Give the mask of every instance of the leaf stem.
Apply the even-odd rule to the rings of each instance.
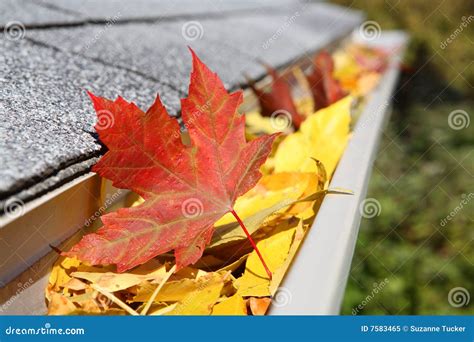
[[[165,275],[160,283],[154,291],[148,301],[146,305],[140,314],[145,316],[153,303],[159,292],[168,280],[173,273],[174,273],[176,269],[176,265],[174,265]]]
[[[236,212],[232,208],[231,212],[238,222],[242,228],[253,248],[257,254],[260,259],[265,270],[270,279],[272,279],[272,273],[269,269],[265,262],[263,257],[260,252],[257,246],[253,240],[250,234],[246,228],[243,222]]]

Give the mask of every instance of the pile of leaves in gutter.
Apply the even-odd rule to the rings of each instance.
[[[229,94],[218,77],[192,51],[193,67],[188,97],[182,101],[182,115],[187,131],[183,134],[175,118],[170,118],[158,97],[147,113],[122,98],[113,101],[90,94],[99,118],[95,128],[108,151],[92,169],[101,176],[112,181],[115,187],[131,190],[141,196],[133,205],[101,216],[103,226],[94,233],[85,235],[80,242],[59,257],[52,270],[46,292],[49,314],[160,315],[264,315],[270,304],[283,305],[291,300],[291,293],[280,285],[289,266],[313,221],[324,196],[351,193],[346,191],[328,188],[329,182],[350,138],[351,120],[356,109],[376,86],[387,65],[389,55],[381,50],[350,44],[332,54],[324,51],[315,56],[312,68],[304,72],[298,69],[293,73],[299,87],[306,89],[307,96],[294,100],[287,79],[268,66],[273,82],[265,89],[250,85],[259,98],[261,110],[241,115],[237,110],[242,101],[242,92]]]

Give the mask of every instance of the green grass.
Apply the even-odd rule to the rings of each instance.
[[[473,42],[474,19],[444,50],[439,45],[460,25],[462,16],[474,15],[473,10],[468,7],[469,1],[391,1],[341,1],[335,2],[367,11],[369,19],[377,21],[383,29],[397,28],[407,30],[412,36],[407,61],[415,70],[411,73],[403,75],[396,93],[392,117],[383,138],[373,172],[367,197],[376,199],[380,204],[379,216],[362,220],[357,244],[342,310],[342,314],[354,314],[353,309],[359,307],[358,314],[474,314],[474,152],[474,122],[457,131],[449,125],[449,114],[456,110],[464,110],[463,116],[469,120],[474,119],[473,87],[474,83]],[[463,287],[471,297],[469,303],[458,308],[448,302],[449,292],[455,287]],[[441,221],[453,211],[457,212],[445,225]],[[380,284],[386,278],[388,283],[374,291],[374,284]],[[460,207],[463,200],[468,203]]]

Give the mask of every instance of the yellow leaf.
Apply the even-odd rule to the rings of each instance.
[[[48,306],[48,315],[66,315],[75,312],[77,308],[76,307],[68,298],[58,293],[52,293],[51,295],[51,299]]]
[[[232,263],[228,265],[223,267],[224,268],[219,269],[219,271],[229,271],[233,272],[248,258],[249,254],[245,254]]]
[[[237,293],[243,296],[262,297],[271,295],[269,290],[270,280],[256,252],[254,250],[247,260],[245,272],[235,283],[238,289]],[[257,243],[259,249],[270,270],[274,272],[282,265],[287,257],[296,229],[295,228],[280,232],[272,236]]]
[[[248,112],[245,114],[246,122],[246,133],[253,135],[266,134],[270,134],[279,132],[291,133],[291,125],[285,124],[284,122],[280,123],[274,119],[270,117],[266,117],[262,116],[259,112]]]
[[[67,283],[71,280],[71,277],[67,274],[70,269],[78,267],[82,262],[75,258],[71,258],[60,256],[53,266],[49,279],[49,288],[55,291],[57,291],[61,288]]]
[[[198,279],[199,285],[194,291],[190,292],[180,301],[178,303],[174,309],[166,313],[166,315],[206,315],[210,314],[215,303],[216,303],[220,296],[221,291],[224,285],[223,275],[216,273],[209,273],[209,274]]]
[[[286,260],[282,264],[275,272],[273,272],[269,287],[270,296],[274,296],[278,289],[291,263],[291,262],[295,255],[303,239],[305,234],[305,228],[302,220],[300,220],[297,227],[295,228],[295,232],[294,236],[293,241],[289,249]]]
[[[63,286],[69,290],[76,291],[80,291],[84,290],[88,288],[88,285],[80,280],[75,278],[72,278]]]
[[[167,306],[160,306],[157,308],[152,308],[149,313],[149,315],[155,316],[160,315],[164,315],[171,311],[175,309],[177,305],[177,303],[174,303]]]
[[[176,272],[170,277],[171,281],[175,281],[183,279],[196,279],[208,273],[204,271],[194,267],[185,267]]]
[[[160,291],[155,299],[155,303],[164,302],[173,302],[182,300],[189,293],[196,290],[199,286],[199,282],[194,279],[185,279],[180,280],[176,281],[170,281],[166,283]],[[149,298],[155,289],[158,285],[153,284],[146,282],[140,285],[136,296],[133,297],[133,302],[147,302]]]
[[[264,176],[254,188],[237,200],[235,210],[243,220],[246,227],[250,234],[252,234],[259,229],[262,224],[271,216],[288,210],[290,206],[295,205],[298,201],[305,202],[303,201],[311,202],[310,198],[320,186],[318,184],[320,175],[313,173],[286,173],[281,173]],[[236,222],[234,216],[230,217],[226,215],[215,224],[216,231],[208,248],[216,247],[220,245],[238,240],[242,240],[247,238],[240,225]],[[301,210],[307,209],[307,206],[302,206]]]
[[[355,59],[353,55],[344,50],[339,50],[333,54],[334,66],[334,77],[338,80],[343,84],[350,84],[356,81],[359,75],[363,71]]]
[[[114,292],[126,289],[132,286],[137,285],[146,280],[159,281],[166,273],[166,268],[164,264],[160,267],[147,275],[140,275],[129,273],[116,273],[108,272],[104,273],[84,272],[73,272],[72,276],[76,278],[83,279],[96,284],[108,292]]]
[[[81,295],[77,295],[70,298],[70,301],[77,303],[80,307],[81,311],[90,314],[100,314],[103,310],[107,310],[112,303],[102,296],[95,291],[88,291]]]
[[[255,187],[242,196],[238,198],[234,206],[234,210],[239,214],[240,218],[244,220],[253,215],[262,209],[271,207],[285,199],[297,199],[301,197],[311,179],[312,174],[296,173],[284,173],[267,175],[262,177]],[[232,214],[228,213],[215,223],[216,228],[236,221]]]
[[[297,200],[285,199],[271,207],[262,209],[253,215],[243,220],[248,232],[251,234],[255,233],[269,217],[283,208],[288,207],[297,203],[306,202],[317,202],[322,200],[326,194],[352,194],[352,192],[341,189],[326,189],[324,190],[317,191],[308,196]],[[213,248],[237,240],[246,239],[246,237],[238,223],[233,223],[219,227],[215,233],[208,248]]]
[[[317,172],[317,167],[312,159],[313,158],[322,162],[329,178],[331,176],[348,142],[351,116],[351,109],[352,97],[348,96],[329,106],[318,111],[306,119],[302,124],[299,131],[288,136],[282,141],[277,150],[274,159],[275,173],[282,172]]]
[[[215,305],[212,311],[212,315],[247,315],[247,310],[245,301],[240,295],[236,294],[232,296]]]
[[[310,195],[316,191],[320,191],[324,189],[327,183],[327,175],[324,166],[320,161],[316,160],[315,162],[318,170],[317,174],[313,173],[306,173],[312,176],[302,196],[304,198]],[[316,202],[298,202],[293,205],[287,210],[287,214],[292,214],[304,220],[312,217],[316,214],[315,209],[317,210],[319,208],[314,208]],[[322,202],[323,196],[317,200],[320,204]]]
[[[145,202],[145,200],[141,197],[139,196],[131,205],[131,207],[135,207]]]
[[[219,278],[222,279],[222,273],[208,273],[195,279],[186,278],[175,281],[169,281],[165,283],[155,299],[155,303],[183,301],[189,294],[199,290],[203,285],[207,283],[209,279]],[[147,302],[157,285],[147,282],[140,284],[137,294],[133,298],[132,302]]]
[[[295,105],[297,109],[298,112],[306,117],[312,115],[313,113],[314,103],[312,97],[303,97],[295,100]]]

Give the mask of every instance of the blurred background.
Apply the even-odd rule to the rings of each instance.
[[[334,3],[366,11],[369,20],[374,20],[384,29],[403,29],[410,33],[411,39],[405,62],[402,66],[403,73],[394,96],[394,108],[390,122],[385,131],[373,172],[367,197],[379,203],[377,212],[362,220],[357,244],[342,310],[342,314],[390,314],[394,315],[441,314],[474,314],[474,308],[474,252],[473,248],[474,228],[474,123],[470,122],[474,109],[474,2],[469,0],[437,1],[335,0]]]

